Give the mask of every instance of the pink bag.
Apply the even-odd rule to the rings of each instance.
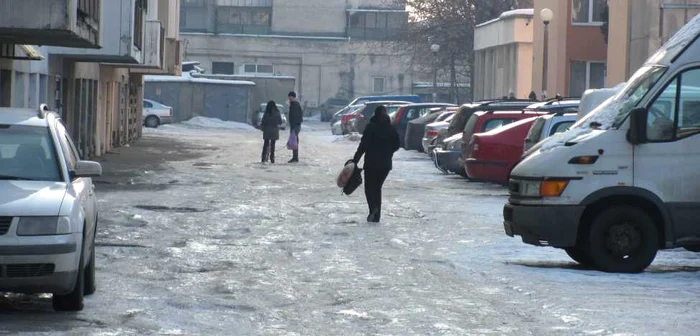
[[[287,144],[287,149],[292,150],[298,150],[298,139],[295,131],[290,131],[290,135]]]

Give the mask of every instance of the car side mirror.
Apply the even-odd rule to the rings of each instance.
[[[79,161],[71,174],[73,178],[79,178],[98,177],[102,175],[102,167],[100,163],[92,161]]]
[[[647,123],[648,113],[647,109],[643,107],[633,109],[630,113],[630,126],[629,130],[627,134],[627,140],[633,145],[638,145],[647,142]]]

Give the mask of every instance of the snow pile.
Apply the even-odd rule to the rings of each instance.
[[[351,142],[358,142],[361,140],[362,136],[361,134],[354,132],[353,133],[345,135],[345,136],[337,138],[334,142],[346,141]]]
[[[312,116],[306,117],[303,119],[306,121],[316,121],[320,122],[321,120],[321,115],[319,114],[317,114]]]
[[[239,130],[257,130],[252,126],[244,123],[228,121],[223,121],[216,118],[211,118],[198,116],[184,122],[183,123],[184,125],[202,128],[224,129]]]

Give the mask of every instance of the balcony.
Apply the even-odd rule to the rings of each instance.
[[[58,46],[80,48],[100,48],[102,42],[100,38],[102,25],[100,12],[104,1],[102,0],[0,0],[0,42],[8,44]]]
[[[80,62],[92,62],[126,64],[144,64],[143,44],[146,37],[144,32],[145,12],[139,7],[142,1],[136,0],[110,0],[102,2],[102,41],[103,47],[99,49],[69,48],[55,47],[49,48],[49,53],[59,55]],[[82,2],[91,0],[72,0]],[[1,1],[15,1],[13,0],[0,0]]]

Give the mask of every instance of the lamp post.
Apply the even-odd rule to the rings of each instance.
[[[547,94],[548,85],[547,81],[548,77],[548,45],[549,29],[549,25],[553,18],[554,18],[554,14],[552,10],[548,8],[543,8],[540,13],[540,16],[544,24],[544,45],[543,58],[542,81],[542,100],[546,100]]]
[[[434,57],[434,61],[433,92],[433,102],[437,102],[438,91],[437,90],[437,66],[438,68],[437,61],[437,56],[440,49],[440,45],[436,44],[432,44],[430,48],[433,53]]]

